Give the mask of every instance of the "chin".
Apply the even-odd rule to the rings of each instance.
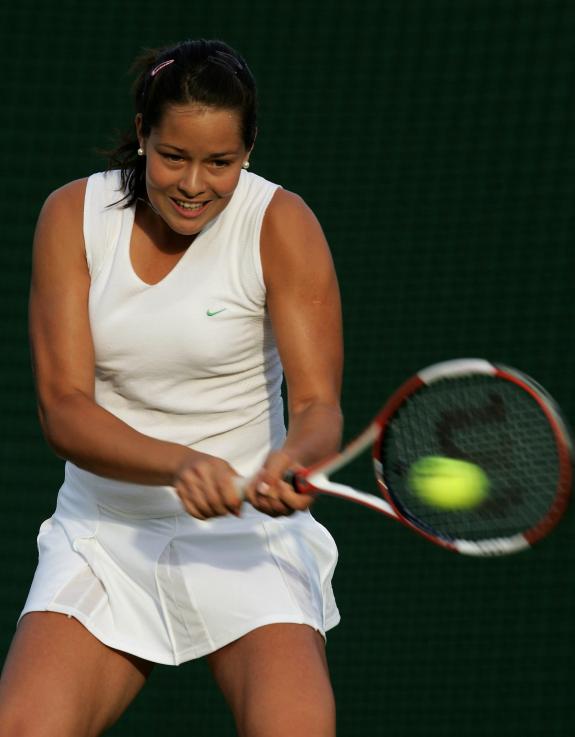
[[[186,227],[186,224],[181,224],[170,221],[165,221],[167,226],[175,233],[184,237],[189,236],[195,236],[199,234],[205,225],[205,223],[199,224],[190,225]]]
[[[157,208],[156,212],[167,227],[174,232],[180,235],[186,236],[198,234],[207,223],[204,221],[189,221],[175,216],[173,212]]]

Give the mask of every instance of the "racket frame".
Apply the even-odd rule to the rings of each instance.
[[[528,548],[547,534],[564,514],[570,495],[572,480],[572,444],[569,432],[554,401],[547,392],[529,377],[514,369],[491,363],[483,359],[469,358],[441,362],[423,369],[406,381],[390,398],[367,428],[340,452],[302,471],[295,473],[290,481],[299,493],[320,493],[351,500],[397,520],[432,542],[446,549],[473,556],[490,556],[514,553]],[[391,419],[406,400],[423,386],[439,381],[474,374],[482,374],[513,382],[532,397],[546,416],[556,443],[560,469],[555,498],[545,517],[530,529],[510,536],[478,540],[457,539],[444,536],[426,527],[404,510],[385,481],[385,471],[379,458],[379,450]],[[370,447],[378,486],[383,498],[331,480],[330,476],[364,452]]]

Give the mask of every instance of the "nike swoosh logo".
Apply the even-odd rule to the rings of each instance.
[[[209,309],[206,312],[207,316],[210,317],[217,315],[226,310],[228,308],[224,308],[217,310],[213,311]]]

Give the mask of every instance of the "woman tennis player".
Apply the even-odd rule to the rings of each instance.
[[[342,350],[338,290],[328,247],[315,217],[299,197],[247,170],[256,135],[256,96],[252,75],[241,57],[221,41],[189,41],[145,55],[135,87],[135,134],[115,151],[116,168],[67,184],[47,198],[37,225],[31,298],[31,332],[41,423],[51,447],[68,462],[54,515],[40,526],[38,568],[5,666],[0,689],[0,733],[4,737],[93,737],[114,723],[142,687],[154,663],[175,664],[206,655],[215,678],[230,705],[241,737],[325,736],[335,734],[334,705],[324,650],[324,633],[339,621],[330,583],[338,552],[330,535],[308,512],[309,501],[280,480],[286,470],[314,462],[338,448],[342,424],[339,403]],[[281,396],[282,366],[288,388],[290,429],[285,434]],[[245,504],[239,501],[234,478],[249,477]],[[191,694],[181,714],[202,708]]]

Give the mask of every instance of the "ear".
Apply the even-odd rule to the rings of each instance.
[[[249,167],[249,158],[251,157],[255,144],[255,139],[257,136],[257,128],[256,131],[252,145],[247,151],[245,156],[245,160],[248,164],[248,166],[247,166],[243,168],[247,168]]]

